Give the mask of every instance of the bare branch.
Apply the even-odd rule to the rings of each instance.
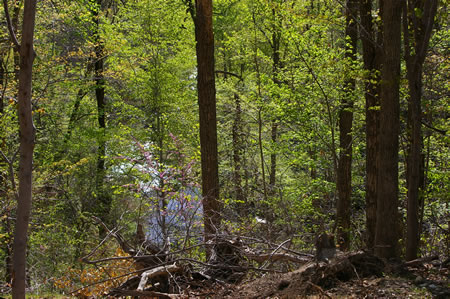
[[[215,70],[216,75],[217,74],[221,74],[233,76],[237,78],[241,81],[243,81],[243,77],[235,73],[230,72],[221,70]]]
[[[157,276],[164,275],[168,275],[169,273],[173,273],[181,271],[182,269],[181,267],[176,265],[177,264],[173,264],[171,265],[166,266],[162,266],[149,270],[148,270],[142,273],[141,278],[137,291],[143,291],[147,283],[148,279]]]
[[[15,47],[14,47],[17,52],[19,51],[20,47],[20,45],[15,34],[14,30],[9,13],[8,5],[7,0],[3,0],[3,4],[5,13],[5,18],[6,18],[8,30],[10,34],[11,39]]]

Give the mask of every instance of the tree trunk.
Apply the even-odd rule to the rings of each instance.
[[[338,200],[337,203],[337,230],[338,242],[340,249],[345,251],[349,249],[350,243],[350,231],[351,223],[350,219],[351,209],[351,182],[352,146],[352,134],[353,106],[355,87],[355,80],[351,76],[352,71],[347,77],[344,83],[344,97],[341,101],[341,105],[339,113],[340,143],[340,154],[338,166],[337,181]],[[350,66],[350,71],[353,64],[356,60],[357,34],[357,24],[356,20],[357,10],[357,0],[347,0],[346,15],[346,26],[345,33],[346,39],[345,57]]]
[[[104,45],[100,36],[100,23],[99,14],[102,8],[102,0],[95,0],[96,9],[92,10],[94,26],[94,31],[95,55],[93,63],[94,67],[95,94],[97,106],[97,116],[99,128],[96,175],[95,179],[96,189],[96,200],[94,210],[96,215],[105,223],[107,223],[112,201],[111,197],[105,189],[104,184],[106,173],[106,140],[105,136],[106,124],[106,110],[105,89],[104,66]],[[101,224],[99,230],[100,237],[104,237],[106,232]]]
[[[423,66],[432,30],[437,8],[437,0],[430,0],[428,1],[407,1],[404,11],[403,22],[405,49],[405,57],[409,90],[407,131],[409,144],[407,151],[407,224],[406,251],[406,259],[411,260],[416,259],[418,254],[420,234],[419,227],[419,204],[421,193],[420,186],[422,185],[424,168],[422,161],[422,153],[423,143],[421,127],[422,114],[421,109],[422,85],[422,74]],[[421,17],[416,13],[421,11]]]
[[[212,236],[218,230],[221,221],[219,195],[218,158],[217,137],[216,102],[214,68],[214,42],[212,18],[212,0],[197,0],[195,4],[196,5],[195,24],[196,49],[198,72],[197,80],[199,111],[202,176],[202,186],[205,239],[210,240]]]
[[[383,47],[381,77],[381,99],[380,122],[380,130],[378,136],[378,145],[377,166],[378,170],[377,183],[377,219],[381,219],[384,221],[377,221],[376,225],[375,246],[375,252],[377,256],[385,258],[397,257],[399,253],[398,247],[399,233],[398,194],[398,155],[400,122],[399,111],[399,89],[400,67],[401,37],[401,24],[402,0],[384,1],[382,17],[383,35]]]
[[[36,0],[25,0],[22,33],[22,39],[20,49],[20,66],[19,75],[18,106],[20,138],[19,183],[18,198],[16,220],[13,247],[13,277],[12,298],[19,299],[25,298],[26,276],[26,262],[27,234],[31,211],[32,193],[32,172],[33,154],[35,142],[35,129],[33,124],[31,99],[32,93],[32,70],[34,57],[33,42],[36,8]]]
[[[0,90],[1,94],[0,99],[0,117],[2,113],[3,115],[4,109],[4,91],[7,89],[5,88],[6,82],[7,70],[4,65],[4,61],[3,57],[0,57]],[[1,179],[2,179],[0,174],[0,185],[1,183]]]
[[[282,85],[278,77],[279,75],[279,71],[281,67],[280,52],[281,33],[280,31],[282,26],[280,17],[276,10],[279,9],[278,4],[276,8],[272,8],[273,25],[272,40],[272,56],[273,70],[272,79],[275,84],[279,87]],[[271,126],[271,141],[272,143],[270,159],[269,187],[270,195],[274,196],[275,192],[277,160],[276,145],[278,137],[278,120],[273,118]],[[279,96],[278,94],[274,95],[278,98]]]
[[[378,47],[381,43],[382,37],[382,30],[378,29],[376,33],[375,25],[375,21],[372,15],[372,0],[360,0],[361,31],[361,37],[363,52],[364,69],[368,72],[365,88],[366,139],[366,228],[366,233],[367,237],[366,242],[367,247],[370,251],[374,249],[376,222],[376,212],[377,168],[376,164],[377,146],[377,137],[379,130],[379,107],[380,103],[379,98],[380,93],[379,84],[380,79],[379,75],[380,71],[380,55]],[[380,3],[380,15],[382,12],[382,3]]]
[[[241,216],[246,216],[247,205],[244,196],[242,185],[242,178],[241,174],[242,164],[242,137],[242,125],[241,112],[242,114],[240,96],[236,93],[234,94],[235,106],[235,115],[233,123],[232,133],[233,151],[233,175],[234,193],[236,202],[238,203],[237,206],[240,207],[239,212]]]

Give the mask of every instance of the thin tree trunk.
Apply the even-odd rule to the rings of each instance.
[[[241,104],[239,95],[236,93],[234,94],[235,106],[235,115],[233,123],[232,133],[233,151],[233,163],[234,167],[233,174],[233,179],[235,199],[238,204],[238,207],[243,207],[243,209],[239,209],[241,216],[246,216],[247,205],[244,197],[242,185],[242,178],[241,173],[242,165],[242,139],[241,137],[242,133]]]
[[[381,76],[381,99],[380,124],[377,166],[378,170],[377,185],[377,219],[384,220],[376,222],[375,251],[376,255],[384,258],[397,257],[399,253],[398,242],[400,236],[399,231],[398,196],[398,164],[399,132],[400,128],[399,101],[400,57],[401,45],[401,28],[402,0],[384,1],[382,17],[383,27],[383,50]]]
[[[337,233],[340,249],[345,251],[349,249],[350,243],[350,228],[351,224],[350,219],[351,209],[350,211],[351,201],[351,175],[352,153],[352,132],[353,110],[353,100],[355,89],[355,80],[350,75],[345,79],[344,86],[344,97],[341,101],[341,105],[339,113],[340,143],[340,154],[338,166],[337,181],[338,200],[337,203]],[[348,63],[352,65],[356,60],[357,34],[357,25],[356,21],[357,9],[357,0],[347,0],[346,17],[346,38],[348,37],[350,41],[346,41],[345,57]]]
[[[202,176],[202,186],[205,239],[209,241],[219,228],[221,220],[221,206],[219,200],[218,154],[217,143],[216,97],[214,69],[214,42],[212,18],[212,0],[196,0],[195,27],[196,46],[198,73],[197,80],[199,111]]]
[[[268,193],[266,183],[265,164],[265,160],[262,141],[263,140],[262,135],[262,131],[263,127],[262,122],[262,114],[263,104],[258,108],[258,114],[257,118],[258,124],[258,142],[260,159],[262,179],[263,193],[264,199],[264,203],[267,203]],[[261,76],[259,67],[258,52],[257,42],[256,27],[256,22],[255,17],[253,14],[254,30],[254,58],[255,68],[257,79],[257,89],[258,93],[257,95],[259,100],[262,100],[261,87]]]
[[[6,89],[6,83],[7,69],[5,68],[4,63],[3,57],[0,57],[0,90],[1,94],[0,99],[0,117],[4,112],[4,92]],[[0,176],[0,185],[1,183],[1,174]]]
[[[376,209],[377,172],[376,159],[378,148],[377,136],[379,131],[379,107],[380,103],[379,99],[380,91],[379,87],[380,59],[379,47],[381,47],[382,31],[379,27],[376,33],[375,25],[375,21],[372,15],[372,0],[360,0],[361,33],[361,37],[363,52],[364,69],[368,72],[365,89],[366,139],[366,228],[366,245],[369,250],[374,250],[376,222]],[[380,15],[382,12],[382,2],[380,2]]]
[[[273,82],[279,87],[281,83],[278,77],[281,66],[280,54],[281,28],[281,20],[276,10],[279,9],[278,5],[272,9],[273,24],[272,41],[272,64],[273,62],[272,70],[273,68],[272,78]],[[269,185],[269,190],[271,195],[274,195],[275,191],[276,176],[277,160],[276,147],[278,136],[278,120],[274,119],[273,118],[271,126],[271,141],[272,145],[271,147],[270,162]],[[275,93],[275,97],[279,98],[279,95]]]
[[[405,47],[405,57],[407,72],[408,85],[409,89],[407,130],[409,142],[407,153],[407,223],[406,250],[406,259],[411,260],[416,259],[418,254],[420,234],[419,229],[419,203],[421,200],[420,188],[423,183],[423,173],[424,171],[422,155],[423,141],[422,137],[421,124],[422,114],[421,110],[422,82],[423,65],[431,36],[432,29],[437,8],[437,0],[430,0],[426,1],[408,1],[404,8],[403,24]],[[422,12],[421,17],[417,17],[417,10]]]
[[[269,184],[269,190],[271,195],[275,195],[276,172],[277,162],[277,156],[275,148],[276,147],[278,132],[278,124],[276,120],[274,120],[273,122],[272,120],[271,131],[271,139],[272,145],[270,157],[270,163]]]
[[[35,129],[33,124],[31,99],[32,93],[32,70],[34,57],[33,42],[36,8],[36,0],[25,0],[22,33],[22,39],[20,49],[20,66],[19,75],[18,106],[20,137],[19,181],[18,200],[17,207],[16,222],[13,246],[13,280],[12,295],[14,299],[20,299],[25,298],[26,278],[26,260],[27,238],[28,227],[30,218],[32,198],[32,172],[33,154],[35,143]]]
[[[99,128],[96,175],[95,179],[96,189],[96,200],[94,209],[95,213],[103,222],[107,223],[112,199],[104,187],[106,172],[106,137],[105,133],[106,129],[106,110],[105,89],[104,66],[104,45],[100,36],[100,23],[99,14],[102,8],[102,0],[97,0],[93,3],[96,5],[96,9],[92,10],[94,26],[94,34],[93,32],[95,46],[94,69],[95,94],[97,106],[97,117]],[[99,226],[99,234],[101,238],[105,236],[105,232],[103,226]]]
[[[262,138],[262,107],[260,107],[258,111],[258,138],[259,150],[261,166],[262,176],[262,181],[264,198],[264,202],[267,203],[268,196],[266,183],[265,166],[265,162],[263,149]]]

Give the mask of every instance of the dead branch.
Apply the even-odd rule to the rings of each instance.
[[[137,291],[143,291],[146,285],[149,278],[153,278],[154,277],[163,275],[167,276],[170,273],[180,272],[182,269],[181,267],[176,265],[176,264],[166,266],[162,266],[146,271],[142,273],[141,278]]]
[[[408,261],[404,263],[405,266],[418,267],[424,266],[423,265],[424,263],[428,263],[438,259],[439,257],[435,255],[434,256],[430,256],[416,259]]]
[[[171,299],[176,298],[180,298],[180,295],[176,294],[170,294],[158,292],[150,291],[146,291],[128,290],[124,290],[119,288],[115,288],[111,290],[111,294],[112,293],[123,296],[134,296],[139,297],[154,298]]]
[[[307,281],[307,283],[315,289],[317,290],[323,295],[328,298],[332,299],[332,297],[331,297],[319,286],[315,284],[310,281]]]
[[[259,263],[263,263],[267,261],[278,262],[288,262],[286,261],[303,264],[304,263],[311,261],[311,259],[306,257],[298,257],[291,254],[283,253],[260,254],[259,254],[248,251],[244,251],[244,254],[247,258]]]

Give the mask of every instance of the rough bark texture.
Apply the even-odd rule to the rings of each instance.
[[[382,17],[383,27],[383,50],[381,76],[381,100],[379,141],[377,165],[378,172],[377,191],[377,219],[383,219],[376,222],[375,248],[375,252],[377,256],[385,258],[397,257],[399,253],[398,247],[399,233],[398,194],[398,156],[400,120],[399,115],[399,88],[400,66],[401,38],[401,24],[402,0],[384,1]]]
[[[367,237],[366,241],[366,245],[369,250],[373,250],[375,239],[376,217],[376,201],[377,179],[376,154],[377,152],[377,136],[379,128],[379,108],[380,103],[379,98],[380,92],[379,87],[380,57],[379,48],[382,37],[382,33],[381,29],[375,27],[375,21],[372,15],[372,0],[360,0],[361,36],[363,51],[364,68],[368,73],[367,81],[365,85],[365,92],[366,140],[366,233]]]
[[[204,220],[206,240],[209,240],[219,227],[221,219],[220,211],[219,194],[218,160],[217,137],[216,102],[214,68],[214,42],[212,18],[212,0],[196,0],[195,28],[196,46],[198,73],[197,80],[199,110],[200,132],[201,155],[202,175],[202,187]]]
[[[352,190],[351,188],[352,140],[353,104],[353,97],[355,89],[355,82],[350,71],[350,75],[345,79],[344,86],[344,97],[341,101],[341,105],[339,113],[340,145],[340,151],[338,167],[337,180],[338,201],[337,202],[337,232],[338,242],[340,249],[345,251],[349,249],[350,243],[350,212]],[[357,0],[347,0],[346,15],[346,38],[345,57],[349,63],[356,61],[357,33],[357,24],[356,20],[357,10]]]
[[[36,8],[36,0],[25,0],[22,34],[22,39],[20,49],[20,64],[19,77],[18,106],[20,138],[19,180],[18,201],[17,206],[16,223],[13,246],[13,298],[25,298],[26,276],[26,260],[27,234],[30,217],[32,197],[32,172],[33,154],[35,142],[35,129],[33,124],[31,99],[32,93],[32,70],[34,57],[33,42]]]
[[[411,260],[416,259],[418,253],[420,233],[419,228],[419,213],[420,187],[423,182],[423,172],[422,153],[423,143],[421,127],[422,111],[421,113],[422,79],[423,65],[432,31],[433,23],[437,8],[437,0],[419,1],[414,1],[408,0],[404,10],[403,23],[405,47],[405,57],[407,72],[408,85],[409,89],[407,130],[409,143],[407,151],[407,224],[406,251],[406,259]],[[421,11],[422,13],[419,18],[417,11]]]

